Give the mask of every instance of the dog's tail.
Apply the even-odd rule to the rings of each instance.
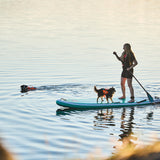
[[[94,90],[97,94],[98,90],[96,87],[97,86],[94,86]]]

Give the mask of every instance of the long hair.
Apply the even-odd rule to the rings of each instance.
[[[134,55],[134,54],[131,48],[131,45],[129,43],[125,43],[124,46],[126,49],[127,50],[123,52],[121,58],[123,62],[124,60],[124,56],[126,53],[129,58],[129,60],[130,66],[133,62],[131,60],[131,55],[135,56]]]
[[[128,43],[125,43],[124,46],[125,48],[126,46],[127,52],[129,52],[133,53],[131,47],[132,46]]]

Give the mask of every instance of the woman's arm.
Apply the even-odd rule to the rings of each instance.
[[[123,63],[122,59],[118,56],[116,52],[113,52],[113,53],[116,57],[117,59]]]

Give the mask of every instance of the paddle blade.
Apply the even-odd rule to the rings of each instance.
[[[147,92],[147,95],[150,102],[153,103],[154,101],[153,97]]]

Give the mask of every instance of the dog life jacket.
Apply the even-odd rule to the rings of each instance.
[[[103,89],[103,92],[104,96],[108,94],[108,89]]]
[[[28,90],[36,90],[36,87],[27,87]]]

